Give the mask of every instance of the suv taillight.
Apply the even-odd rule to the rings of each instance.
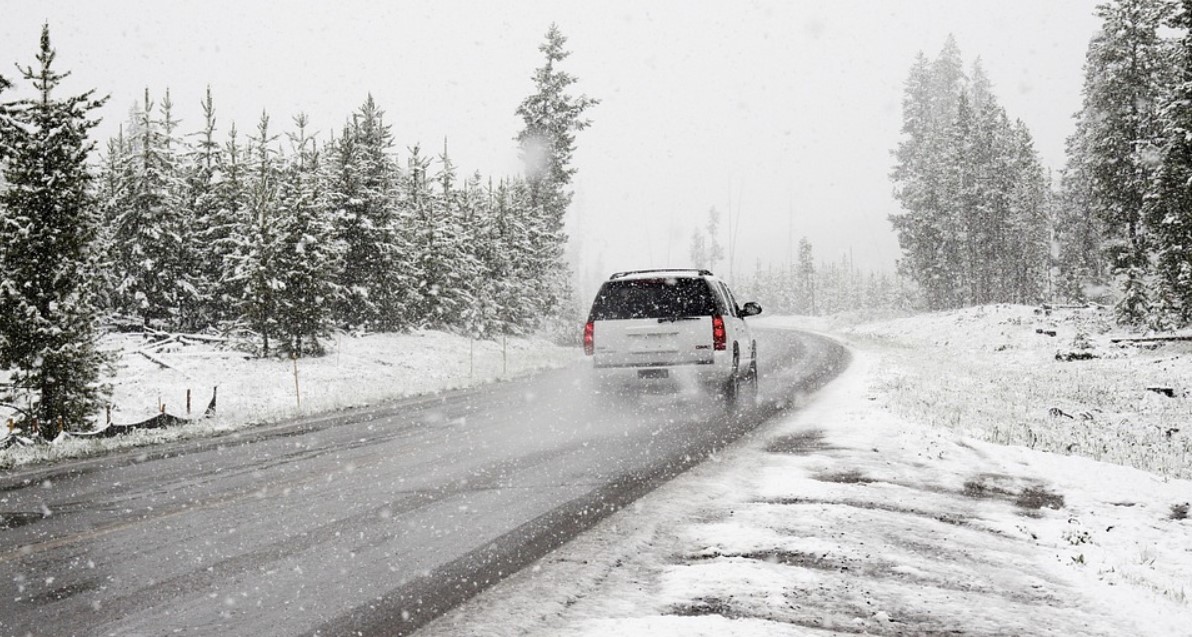
[[[712,332],[714,349],[720,351],[726,350],[727,341],[726,328],[723,317],[719,315],[712,316]]]
[[[583,341],[585,355],[594,355],[594,323],[590,321],[586,323],[584,328]]]

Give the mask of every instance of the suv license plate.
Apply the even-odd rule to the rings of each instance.
[[[638,379],[665,379],[669,377],[669,370],[665,369],[653,369],[649,370],[638,370]]]

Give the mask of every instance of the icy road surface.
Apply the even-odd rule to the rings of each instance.
[[[235,436],[183,443],[16,473],[0,478],[0,634],[104,635],[193,633],[233,635],[356,634],[394,635],[407,633],[557,547],[606,516],[694,464],[833,377],[848,363],[845,349],[821,337],[782,331],[759,331],[762,405],[746,419],[733,420],[713,401],[689,395],[649,395],[632,401],[592,398],[585,388],[586,368],[578,366],[515,382],[247,431]]]

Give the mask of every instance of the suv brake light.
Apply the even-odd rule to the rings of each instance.
[[[727,339],[725,323],[723,317],[719,315],[712,316],[712,325],[713,345],[715,350],[720,351],[726,350]]]
[[[588,321],[584,328],[583,339],[584,351],[585,355],[594,355],[594,322]]]

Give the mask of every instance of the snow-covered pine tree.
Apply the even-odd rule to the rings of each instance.
[[[411,271],[408,239],[403,232],[405,225],[397,202],[400,172],[392,155],[392,134],[371,94],[331,147],[327,186],[327,202],[336,218],[336,238],[344,243],[345,255],[338,285],[344,290],[336,311],[337,319],[348,327],[389,331],[403,330],[413,322],[413,309],[418,299],[415,289],[419,274]]]
[[[54,92],[67,74],[55,71],[48,24],[42,30],[36,67],[23,67],[20,73],[38,91],[38,98],[9,105],[16,126],[8,127],[0,141],[6,159],[3,166],[7,187],[0,195],[0,333],[0,365],[13,370],[13,385],[30,396],[32,409],[27,414],[40,420],[46,433],[56,430],[59,424],[70,430],[82,430],[97,412],[106,391],[100,381],[103,356],[97,347],[98,234],[100,221],[98,204],[91,192],[93,179],[87,162],[94,145],[88,139],[88,131],[98,123],[88,115],[104,103],[91,92],[59,99]]]
[[[585,95],[574,96],[567,91],[577,79],[557,66],[571,54],[565,49],[566,39],[553,23],[547,31],[546,41],[538,48],[546,57],[544,65],[536,70],[534,77],[535,92],[523,100],[516,111],[524,126],[517,136],[523,162],[529,197],[529,208],[535,221],[529,228],[538,249],[535,269],[530,275],[544,286],[539,293],[542,304],[536,316],[546,319],[559,311],[570,294],[569,272],[563,260],[567,238],[564,232],[564,217],[572,199],[568,186],[577,170],[572,164],[575,147],[575,134],[591,125],[583,113],[600,102]]]
[[[1161,113],[1164,138],[1161,148],[1161,161],[1154,181],[1154,195],[1147,201],[1147,215],[1151,231],[1159,283],[1155,307],[1170,322],[1182,326],[1192,323],[1192,0],[1182,0],[1180,10],[1172,17],[1170,25],[1184,34],[1174,54],[1178,71],[1178,82]]]
[[[439,328],[449,328],[461,326],[465,310],[473,304],[468,282],[478,275],[478,265],[465,245],[464,212],[462,208],[463,193],[456,186],[455,168],[445,148],[439,159],[440,169],[435,179],[439,188],[430,197],[429,217],[419,217],[422,231],[415,249],[421,263],[420,270],[424,275],[422,309],[419,313],[422,319]]]
[[[162,275],[173,279],[173,294],[175,306],[171,313],[170,326],[183,329],[197,329],[201,322],[199,261],[201,256],[196,234],[198,224],[190,204],[187,178],[189,171],[187,163],[189,151],[184,141],[177,134],[179,122],[174,115],[174,105],[167,87],[160,107],[163,145],[168,164],[167,202],[175,211],[176,252],[170,254],[163,260]]]
[[[223,172],[226,161],[223,148],[216,136],[217,126],[216,113],[211,90],[209,86],[201,103],[203,127],[191,135],[194,139],[187,160],[185,175],[185,198],[186,213],[192,226],[185,239],[190,257],[194,262],[188,267],[194,278],[195,297],[192,328],[214,327],[233,316],[228,305],[221,299],[225,270],[224,265],[230,240],[236,233],[239,225],[221,196],[220,189],[225,176]]]
[[[338,291],[335,282],[340,266],[341,248],[334,239],[331,218],[325,205],[320,183],[320,157],[314,140],[307,132],[308,118],[301,114],[294,118],[296,132],[288,134],[293,150],[280,179],[277,208],[278,222],[277,230],[278,240],[273,269],[278,273],[280,283],[274,291],[276,305],[278,346],[284,353],[295,356],[322,355],[324,349],[320,340],[329,334],[333,325],[332,309]]]
[[[900,265],[907,275],[923,287],[929,308],[937,309],[955,306],[957,302],[957,277],[961,276],[955,239],[957,232],[955,200],[959,179],[950,173],[958,168],[947,157],[949,147],[958,143],[952,135],[959,109],[958,104],[963,74],[955,41],[950,37],[939,57],[933,63],[920,53],[911,69],[904,94],[902,138],[894,152],[895,166],[891,175],[903,211],[890,217],[905,256]]]
[[[1062,298],[1084,303],[1101,297],[1100,290],[1108,290],[1108,276],[1110,269],[1102,243],[1108,234],[1103,225],[1103,217],[1098,214],[1093,202],[1090,171],[1084,160],[1088,155],[1088,130],[1086,117],[1082,114],[1078,116],[1077,130],[1066,140],[1066,164],[1060,175],[1059,188],[1054,211],[1055,242],[1058,253],[1056,260],[1058,274],[1056,293]]]
[[[816,298],[816,271],[812,245],[806,237],[802,237],[799,242],[798,249],[798,260],[795,271],[796,280],[795,285],[796,293],[795,302],[798,313],[809,315],[819,315]]]
[[[127,202],[132,181],[132,151],[130,141],[125,137],[123,124],[119,129],[117,136],[108,140],[106,150],[100,161],[96,191],[96,198],[102,221],[100,229],[99,250],[102,261],[99,274],[103,282],[100,287],[99,306],[107,313],[119,312],[119,300],[115,293],[120,280],[116,262],[116,253],[113,248],[115,232],[115,221],[121,213],[123,204]]]
[[[529,187],[524,180],[512,179],[499,182],[496,201],[496,226],[504,259],[501,263],[500,287],[496,297],[499,330],[504,334],[525,334],[533,330],[538,323],[536,315],[545,305],[542,295],[542,286],[532,278],[538,268],[536,250],[533,233]]]
[[[237,273],[239,262],[237,258],[243,238],[252,232],[253,222],[251,211],[249,187],[250,159],[246,156],[250,153],[241,142],[234,122],[230,127],[222,152],[218,156],[218,179],[215,183],[215,206],[214,217],[204,224],[203,236],[206,241],[207,250],[205,259],[214,272],[218,267],[219,279],[205,283],[212,288],[207,294],[207,300],[213,320],[220,325],[232,325],[240,316],[242,300],[245,296],[244,281]]]
[[[967,92],[960,90],[955,101],[956,111],[948,133],[943,153],[944,165],[939,168],[940,188],[938,193],[940,208],[936,213],[940,230],[939,241],[934,248],[943,274],[931,283],[946,302],[945,307],[956,307],[971,304],[975,298],[976,276],[975,267],[977,260],[974,250],[978,244],[975,238],[980,233],[983,186],[978,181],[978,159],[976,155],[976,121]]]
[[[899,269],[923,288],[930,309],[996,302],[1039,300],[1047,272],[1048,226],[1045,181],[1025,129],[1011,123],[979,61],[974,64],[971,82],[966,86],[958,49],[950,37],[939,57],[932,63],[920,54],[910,72],[904,103],[903,138],[895,152],[896,164],[891,176],[904,212],[890,217],[905,254]],[[838,278],[849,294],[866,286],[846,268]]]
[[[1077,148],[1085,153],[1079,160],[1089,177],[1089,197],[1109,234],[1107,244],[1113,274],[1119,279],[1123,294],[1116,308],[1120,322],[1134,324],[1145,322],[1151,310],[1148,295],[1149,245],[1142,212],[1158,158],[1157,149],[1161,134],[1158,106],[1163,100],[1168,49],[1157,31],[1172,12],[1169,0],[1116,0],[1100,5],[1096,11],[1103,21],[1102,30],[1091,40],[1086,58],[1082,109],[1078,116],[1083,143]]]
[[[274,144],[278,136],[270,134],[268,114],[263,112],[258,123],[256,136],[250,137],[250,154],[247,167],[247,207],[250,223],[245,234],[237,238],[238,244],[233,256],[235,264],[234,277],[244,288],[239,308],[243,321],[255,331],[261,340],[261,355],[271,356],[279,332],[278,293],[284,285],[278,254],[281,249],[281,240],[278,195],[281,167]]]
[[[1049,290],[1052,236],[1054,224],[1052,210],[1053,204],[1049,179],[1039,161],[1030,132],[1023,121],[1017,120],[1011,131],[1008,173],[1013,176],[1009,194],[1009,214],[1002,239],[999,243],[1004,246],[998,275],[1005,286],[998,300],[1018,303],[1035,303],[1045,299]]]
[[[147,326],[155,322],[170,327],[177,326],[183,305],[191,302],[193,298],[184,280],[190,275],[183,272],[186,249],[184,244],[186,229],[183,206],[183,184],[177,156],[178,140],[171,138],[175,124],[155,118],[154,105],[146,89],[144,102],[137,111],[129,187],[125,197],[118,205],[114,222],[113,249],[118,280],[116,293],[121,311],[138,318]]]
[[[487,187],[482,187],[481,174],[475,173],[465,184],[459,200],[462,225],[462,241],[475,270],[466,282],[470,303],[463,312],[461,325],[465,333],[475,338],[487,338],[499,329],[496,300],[500,283],[499,263],[504,258],[495,227],[494,203],[495,191],[490,177]]]

